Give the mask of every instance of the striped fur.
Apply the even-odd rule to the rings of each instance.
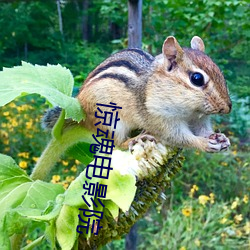
[[[96,129],[94,126],[98,119],[94,116],[96,109],[96,103],[100,103],[107,104],[112,102],[123,108],[119,112],[120,119],[115,137],[115,144],[122,145],[126,141],[131,130],[137,129],[147,131],[154,136],[160,141],[165,144],[183,147],[195,147],[205,151],[212,152],[218,151],[223,147],[221,142],[209,144],[208,136],[213,133],[210,121],[208,115],[214,113],[228,113],[231,109],[231,104],[225,80],[221,72],[215,63],[203,52],[205,48],[203,41],[198,37],[193,38],[191,44],[192,48],[181,48],[174,37],[168,37],[163,44],[163,53],[155,58],[146,52],[139,49],[129,49],[123,50],[112,55],[94,69],[89,75],[85,81],[83,86],[79,93],[78,98],[87,115],[87,119],[82,124],[92,130]],[[193,85],[190,79],[190,74],[196,72],[201,73],[204,77],[205,84],[201,87]],[[100,125],[100,129],[111,129],[113,128]],[[109,111],[108,108],[103,108],[102,111]]]

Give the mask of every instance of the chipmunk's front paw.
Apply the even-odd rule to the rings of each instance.
[[[213,133],[215,134],[211,134],[208,139],[208,145],[207,152],[218,152],[227,150],[230,146],[230,142],[229,140],[224,134],[220,133]]]
[[[156,140],[153,136],[147,134],[143,134],[136,136],[134,139],[129,142],[129,149],[131,153],[134,150],[132,149],[134,145],[138,143],[144,148],[145,142],[148,140],[152,142],[156,142]]]

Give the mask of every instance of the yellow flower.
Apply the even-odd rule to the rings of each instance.
[[[5,147],[4,150],[4,152],[9,152],[10,151],[10,147]]]
[[[187,217],[189,217],[192,213],[192,209],[189,207],[184,208],[182,210],[182,214]]]
[[[38,161],[39,157],[32,157],[33,161],[36,162]]]
[[[69,163],[66,161],[62,160],[62,164],[65,166],[68,166]]]
[[[200,195],[198,198],[200,204],[202,204],[204,206],[210,199],[208,196],[204,195]]]
[[[241,230],[236,230],[236,236],[241,237],[243,233],[242,234]]]
[[[31,120],[27,122],[26,123],[26,127],[27,129],[31,129],[33,125],[33,121]]]
[[[225,224],[226,223],[228,219],[224,217],[224,219],[223,217],[220,221],[220,224]]]
[[[197,247],[200,247],[201,243],[199,239],[197,237],[194,242]]]
[[[16,106],[16,104],[12,102],[13,103],[11,103],[8,105],[12,108],[15,108]]]
[[[78,160],[75,160],[75,164],[79,165],[80,164],[82,163]]]
[[[186,250],[186,247],[182,246],[179,250]]]
[[[235,209],[239,204],[239,199],[237,196],[235,200],[232,204],[231,207],[231,209]]]
[[[29,152],[22,152],[18,153],[19,158],[20,157],[27,158],[28,160],[29,156]]]
[[[226,162],[221,162],[221,165],[226,167],[227,165],[228,167],[228,163]]]
[[[232,153],[234,156],[237,155],[237,150],[233,150],[235,151],[232,151]]]
[[[32,107],[26,104],[19,106],[17,106],[17,109],[20,113],[20,111],[24,111],[30,109],[34,109]]]
[[[70,182],[74,180],[76,178],[73,176],[67,176],[66,179],[66,181]]]
[[[68,189],[69,183],[65,182],[64,181],[63,186],[66,191],[67,187]]]
[[[52,178],[51,182],[54,183],[58,183],[59,182],[61,177],[59,176],[61,175],[53,175]]]
[[[189,196],[192,198],[195,192],[199,190],[199,187],[197,185],[193,185],[189,193]]]
[[[3,141],[3,142],[5,145],[9,145],[9,139],[8,138],[4,138]]]
[[[5,116],[9,116],[9,112],[8,111],[4,111],[6,112],[3,112],[4,117]]]
[[[19,165],[22,169],[26,169],[28,167],[28,163],[25,161],[21,161],[20,163],[19,161]]]
[[[11,121],[12,128],[13,127],[17,127],[18,125],[17,121],[15,119]]]
[[[246,205],[249,201],[249,199],[248,195],[244,195],[243,200],[243,201]]]
[[[243,218],[242,214],[238,214],[240,215],[235,215],[234,218],[235,223],[238,224],[243,220]]]
[[[209,195],[210,199],[210,203],[212,204],[216,201],[213,200],[215,200],[215,196],[214,193],[210,193]]]
[[[1,137],[8,138],[8,136],[9,136],[7,132],[3,130],[0,130],[0,133]]]
[[[244,227],[244,230],[246,234],[250,234],[250,222],[249,221],[247,222],[246,223]]]
[[[71,168],[71,171],[76,172],[77,170],[76,164],[75,166],[74,164]]]

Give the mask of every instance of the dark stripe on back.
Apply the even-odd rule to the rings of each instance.
[[[154,61],[154,57],[144,51],[139,49],[134,48],[132,49],[126,49],[126,51],[131,51],[139,54],[145,57],[149,62],[153,62]]]
[[[117,74],[107,73],[102,75],[95,80],[98,80],[108,78],[114,79],[122,82],[126,84],[124,85],[128,85],[130,80],[129,79],[129,78],[121,74]]]
[[[112,61],[103,66],[102,66],[98,68],[92,73],[91,77],[95,77],[95,76],[103,71],[104,71],[109,68],[114,67],[125,67],[130,70],[136,73],[137,74],[141,73],[140,72],[140,69],[135,65],[126,60],[118,60],[116,61]]]

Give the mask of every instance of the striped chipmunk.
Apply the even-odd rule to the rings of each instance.
[[[115,132],[115,145],[126,148],[137,141],[148,139],[157,141],[165,145],[196,148],[208,152],[219,152],[227,149],[230,145],[229,139],[223,134],[214,132],[210,121],[210,114],[226,114],[230,112],[232,106],[225,80],[218,66],[204,53],[205,47],[202,39],[195,35],[191,41],[191,48],[181,48],[175,37],[170,36],[164,41],[161,54],[155,57],[140,49],[126,49],[112,55],[94,69],[87,77],[77,97],[86,114],[86,120],[80,123],[90,130],[96,131],[94,124],[98,122],[98,118],[95,117],[96,103],[108,104],[112,102],[123,108],[119,110],[119,120]],[[52,118],[57,119],[61,108],[57,108],[45,115],[44,122],[51,126],[55,123]],[[132,130],[142,130],[141,134],[133,138],[129,138]],[[105,130],[111,128],[99,124],[100,129]],[[103,106],[102,111],[110,111]]]

